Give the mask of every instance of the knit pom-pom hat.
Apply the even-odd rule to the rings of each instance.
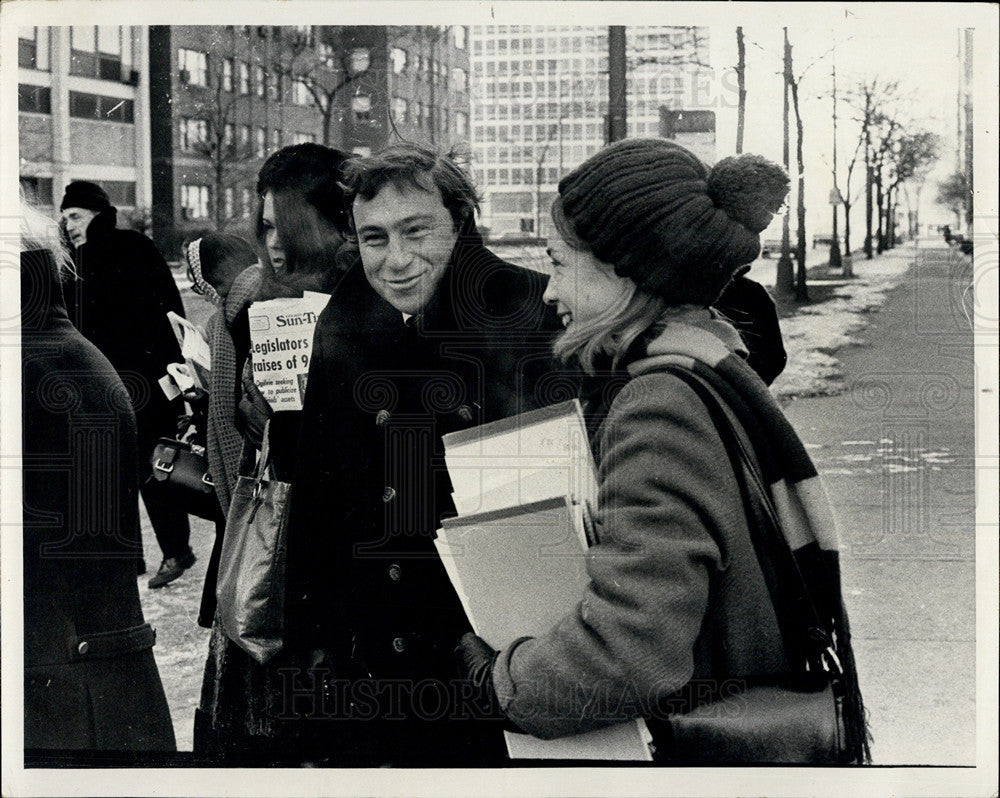
[[[754,260],[760,252],[760,235],[787,196],[789,181],[783,169],[759,156],[743,155],[723,159],[710,171],[695,155],[671,141],[660,139],[629,139],[607,146],[560,180],[558,208],[576,234],[600,260],[613,265],[617,274],[633,280],[645,291],[665,297],[671,305],[688,304],[709,305],[715,301],[740,267]]]

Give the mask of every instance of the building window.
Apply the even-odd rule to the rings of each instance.
[[[231,92],[233,89],[233,83],[234,61],[230,57],[222,60],[222,68],[220,80],[220,84],[223,91]]]
[[[371,121],[372,117],[371,112],[371,98],[367,95],[361,94],[353,97],[351,106],[355,122],[364,122]]]
[[[350,68],[351,74],[358,74],[366,71],[370,65],[370,53],[368,48],[356,48],[351,51],[350,58]]]
[[[467,28],[464,26],[457,25],[453,27],[454,41],[455,47],[462,50],[466,49],[467,43]]]
[[[314,36],[313,27],[306,25],[295,26],[296,37],[301,45],[307,47],[312,47],[314,43]]]
[[[28,27],[19,29],[18,52],[18,67],[46,71],[50,70],[49,59],[49,44],[50,40],[48,28]]]
[[[235,147],[235,124],[230,122],[225,122],[223,129],[223,147],[228,151],[232,151]]]
[[[251,132],[251,127],[249,124],[245,124],[240,127],[240,147],[245,150],[250,146]]]
[[[408,103],[404,98],[394,97],[392,100],[392,107],[393,115],[396,121],[403,121],[407,119],[408,109]]]
[[[295,144],[311,143],[315,143],[316,137],[314,133],[310,133],[296,132],[294,139]]]
[[[250,216],[253,210],[252,196],[249,188],[241,188],[241,200],[242,216],[245,218]]]
[[[200,185],[186,184],[181,186],[181,204],[182,218],[189,219],[207,218],[209,214],[210,191],[208,186]]]
[[[18,111],[23,112],[51,114],[51,89],[48,87],[19,84],[18,89]]]
[[[223,194],[224,202],[224,216],[227,220],[233,218],[235,214],[235,191],[233,187],[226,187]]]
[[[254,65],[254,91],[257,97],[264,98],[266,91],[266,73],[261,65]]]
[[[256,127],[255,148],[255,157],[262,158],[266,155],[266,149],[267,145],[266,140],[266,129],[263,127]]]
[[[239,62],[239,94],[244,95],[248,95],[250,92],[250,68],[248,62]]]
[[[298,105],[306,106],[312,104],[312,97],[304,81],[300,79],[296,79],[293,83],[293,102]]]
[[[70,74],[106,80],[122,81],[124,76],[122,66],[123,49],[122,44],[122,28],[115,26],[72,26],[70,35],[71,41],[71,59]]]
[[[282,136],[280,128],[274,128],[272,131],[272,149],[280,149]]]
[[[407,51],[401,48],[394,47],[391,52],[390,58],[392,65],[393,74],[400,74],[406,70],[408,58]]]
[[[180,48],[178,54],[178,60],[181,83],[196,86],[207,86],[208,57],[206,53],[190,49]]]
[[[468,89],[468,76],[465,70],[459,67],[455,67],[452,72],[452,78],[454,87],[463,91]]]
[[[182,118],[180,121],[180,134],[179,138],[181,150],[186,151],[196,150],[207,142],[207,121],[202,119]]]
[[[70,117],[104,121],[124,122],[129,123],[134,122],[134,101],[119,98],[94,95],[88,93],[69,91],[70,105]]]
[[[320,56],[325,67],[329,69],[335,69],[337,65],[336,60],[336,52],[332,44],[325,42],[320,45]]]

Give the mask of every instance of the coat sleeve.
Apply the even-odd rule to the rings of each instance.
[[[693,648],[708,607],[710,573],[722,566],[716,531],[745,521],[737,486],[722,443],[703,404],[688,386],[669,374],[657,373],[631,380],[613,403],[601,436],[600,491],[597,517],[599,544],[589,549],[587,567],[591,582],[575,611],[562,619],[547,635],[516,642],[497,657],[493,682],[504,711],[522,729],[541,738],[561,737],[648,714],[657,701],[679,689],[691,678],[694,668]]]

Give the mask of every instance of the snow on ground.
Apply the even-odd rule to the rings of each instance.
[[[869,260],[856,259],[854,265],[855,279],[838,281],[827,301],[799,306],[793,315],[783,318],[780,322],[788,360],[785,370],[774,382],[772,390],[781,402],[803,396],[833,395],[843,390],[843,374],[835,354],[838,349],[860,342],[859,334],[867,327],[869,314],[883,305],[887,293],[899,283],[915,257],[915,247],[903,246]]]

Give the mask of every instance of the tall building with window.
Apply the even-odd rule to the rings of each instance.
[[[534,26],[475,26],[472,30],[472,60],[473,156],[476,182],[484,193],[483,222],[493,235],[546,235],[550,227],[548,212],[560,177],[600,149],[607,142],[608,110],[608,27]],[[661,111],[695,110],[709,99],[702,90],[707,87],[708,32],[706,28],[654,26],[627,28],[627,74],[628,136],[661,136]],[[687,127],[682,126],[685,144],[706,160],[714,160],[714,134],[689,136]]]
[[[175,254],[182,240],[208,228],[234,229],[247,235],[252,227],[256,203],[253,184],[264,158],[282,146],[311,141],[366,155],[399,138],[441,144],[468,139],[469,117],[467,30],[463,27],[309,26],[167,26],[149,28],[150,105],[152,110],[153,236],[164,252]]]
[[[363,26],[327,29],[342,52],[365,52],[371,57],[369,66],[348,89],[344,100],[343,147],[366,155],[393,141],[403,140],[444,147],[469,140],[470,116],[468,27],[453,26]]]
[[[151,203],[148,88],[147,57],[148,39],[145,27],[89,26],[25,27],[18,31],[18,88],[20,181],[28,197],[46,211],[57,210],[66,184],[77,179],[94,180],[102,185],[125,219],[136,208],[148,208]]]
[[[309,75],[317,81],[335,80],[335,70],[323,57],[313,28],[260,26],[151,26],[149,32],[153,238],[168,257],[177,257],[182,240],[207,229],[232,229],[247,236],[252,229],[256,203],[254,188],[257,172],[268,154],[286,144],[323,140],[323,114],[300,76]],[[339,137],[339,128],[330,133]]]

